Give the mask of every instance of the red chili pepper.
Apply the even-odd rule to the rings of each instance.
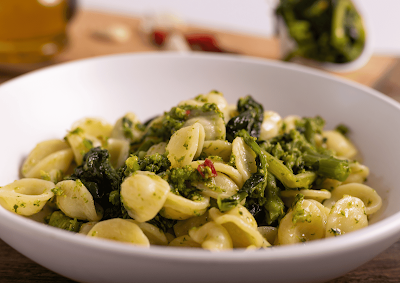
[[[188,116],[189,115],[191,111],[190,110],[186,110],[186,115]]]
[[[218,175],[213,163],[211,160],[206,158],[203,164],[198,165],[197,169],[200,174],[204,179],[205,175],[203,172],[202,168],[207,167],[209,167],[210,168],[212,173],[211,175],[212,177],[216,177]]]
[[[168,35],[169,34],[165,31],[158,30],[154,30],[151,34],[151,41],[156,45],[159,47],[163,46],[165,42]]]
[[[192,50],[211,52],[218,52],[223,53],[230,52],[219,47],[217,42],[214,36],[207,34],[187,34],[189,35],[185,35],[186,40],[190,46]]]

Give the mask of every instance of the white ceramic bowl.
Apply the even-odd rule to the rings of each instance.
[[[313,116],[319,114],[327,120],[327,128],[331,128],[340,123],[346,123],[352,130],[351,137],[364,155],[365,164],[369,166],[372,173],[367,183],[376,189],[383,198],[384,205],[380,213],[373,217],[369,227],[343,236],[296,245],[279,247],[258,251],[240,251],[213,253],[206,251],[157,247],[146,249],[110,241],[90,239],[41,224],[14,214],[0,207],[0,238],[23,254],[40,264],[60,274],[75,280],[85,282],[246,282],[320,282],[340,276],[370,260],[394,243],[400,236],[400,191],[398,187],[400,124],[400,107],[398,103],[369,88],[304,67],[293,64],[234,56],[208,55],[194,54],[185,56],[172,53],[121,55],[93,59],[64,64],[28,74],[0,86],[0,121],[2,135],[0,141],[0,185],[5,185],[18,178],[18,173],[22,160],[39,141],[52,138],[62,138],[73,122],[85,116],[99,116],[113,122],[128,111],[136,112],[142,120],[169,109],[181,100],[214,89],[221,90],[232,104],[241,96],[251,94],[268,109],[277,111],[283,116],[290,114]]]

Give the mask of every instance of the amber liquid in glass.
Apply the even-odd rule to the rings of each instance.
[[[65,46],[67,41],[66,28],[72,13],[72,9],[75,5],[74,0],[0,0],[0,64],[26,64],[42,62],[50,59],[61,51]]]

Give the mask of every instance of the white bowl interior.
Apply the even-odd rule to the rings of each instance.
[[[384,205],[380,212],[370,220],[375,224],[360,231],[337,238],[310,243],[306,246],[286,247],[263,251],[253,258],[262,261],[284,260],[300,258],[308,258],[317,264],[323,256],[319,251],[324,248],[326,256],[335,254],[338,258],[347,252],[365,250],[369,253],[345,265],[340,263],[315,277],[316,281],[330,279],[345,273],[370,259],[396,240],[400,229],[400,191],[397,187],[397,172],[399,167],[400,153],[397,144],[400,139],[400,107],[398,103],[371,89],[303,67],[285,63],[234,56],[204,55],[180,55],[173,53],[151,54],[110,56],[66,64],[32,73],[6,83],[0,87],[0,115],[2,135],[0,151],[1,161],[0,185],[5,185],[19,178],[19,169],[24,158],[38,142],[52,138],[63,138],[74,121],[84,117],[101,117],[113,123],[128,111],[134,112],[143,120],[168,110],[182,100],[216,89],[224,93],[230,103],[235,103],[239,97],[249,94],[264,105],[265,110],[275,110],[283,116],[291,114],[306,116],[321,115],[327,122],[327,128],[332,128],[341,122],[348,125],[352,131],[350,136],[362,153],[365,163],[372,173],[367,182],[383,197]],[[173,250],[158,248],[143,251],[139,249],[116,244],[77,238],[68,233],[27,221],[0,208],[0,236],[14,247],[42,264],[76,280],[91,281],[82,274],[81,278],[70,270],[57,267],[44,257],[35,255],[35,248],[11,238],[34,239],[42,243],[49,234],[48,245],[57,239],[70,243],[73,250],[79,247],[94,254],[120,256],[124,259],[138,260],[146,256],[173,260],[188,259],[192,264],[205,261],[223,263],[232,259],[232,255],[222,253],[211,256],[205,252]],[[239,262],[252,260],[242,253],[233,253],[233,260]],[[311,279],[302,271],[303,277],[292,277],[298,282]],[[21,235],[22,231],[28,231],[31,235]]]

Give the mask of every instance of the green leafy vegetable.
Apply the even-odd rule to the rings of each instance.
[[[237,105],[237,110],[239,113],[239,115],[230,119],[226,126],[226,139],[231,143],[236,136],[236,134],[241,130],[246,130],[252,137],[258,138],[260,134],[264,111],[262,105],[257,102],[249,95],[244,98],[239,98]]]
[[[55,211],[51,214],[45,219],[48,225],[62,229],[69,231],[75,232],[79,232],[82,222],[78,221],[77,218],[73,219],[65,215],[63,212],[59,211]]]
[[[276,12],[283,20],[287,28],[289,35],[297,44],[297,48],[287,55],[286,60],[289,60],[294,57],[302,57],[323,62],[344,63],[352,61],[359,57],[364,48],[365,42],[365,32],[361,16],[360,15],[350,0],[304,0],[300,1],[286,0],[280,0]]]

